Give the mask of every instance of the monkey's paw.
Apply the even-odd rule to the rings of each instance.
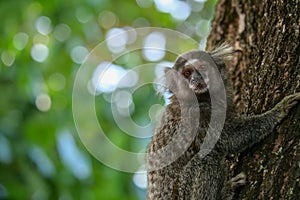
[[[230,179],[229,183],[230,183],[231,188],[234,189],[240,186],[242,186],[246,184],[246,177],[245,173],[242,172],[240,173],[234,177]]]
[[[280,119],[282,119],[286,117],[291,109],[299,102],[300,102],[300,93],[298,93],[291,95],[287,96],[280,102],[275,106],[275,110],[278,111],[279,111],[279,115]]]

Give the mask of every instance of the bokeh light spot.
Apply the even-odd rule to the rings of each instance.
[[[196,25],[196,30],[195,30],[197,34],[198,35],[202,37],[207,37],[210,32],[211,27],[210,25],[210,21],[208,20],[200,20]]]
[[[29,37],[26,33],[20,32],[18,33],[14,36],[13,43],[16,49],[20,50],[24,49],[27,43],[28,43],[28,39]]]
[[[132,95],[127,91],[119,91],[115,94],[114,99],[114,101],[118,107],[123,108],[129,108],[129,107],[132,103],[133,102],[132,99]]]
[[[73,61],[74,62],[78,64],[82,64],[84,60],[89,53],[88,49],[82,46],[78,46],[74,47],[71,51],[71,58]]]
[[[152,32],[154,33],[149,34],[144,41],[143,54],[144,58],[150,61],[158,61],[162,59],[165,55],[165,50],[166,40],[165,36],[161,33],[157,32]]]
[[[118,84],[118,87],[122,88],[127,87],[131,87],[136,86],[134,85],[138,82],[139,76],[136,71],[130,70],[126,70],[126,74],[124,74]]]
[[[62,160],[62,161],[67,168],[73,173],[73,175],[79,179],[84,179],[88,178],[91,174],[91,164],[89,159],[79,150],[73,137],[70,132],[66,131],[63,131],[57,135],[57,141],[58,151]]]
[[[128,34],[127,33],[124,29],[120,28],[111,28],[107,33],[106,38],[106,42],[108,47],[111,52],[115,53],[119,53],[125,50],[125,46],[127,42],[128,38]]]
[[[93,86],[97,91],[106,93],[114,91],[117,87],[121,79],[125,76],[127,71],[120,66],[112,64],[108,62],[103,62],[97,67],[93,75],[92,81],[93,85]]]
[[[1,59],[4,64],[9,67],[10,66],[12,66],[15,60],[15,53],[11,51],[3,51],[1,55]]]
[[[176,0],[154,0],[156,7],[159,11],[167,13],[171,12],[174,8],[176,3]]]
[[[108,29],[114,26],[118,23],[118,19],[116,15],[112,12],[108,11],[104,11],[99,14],[99,18],[98,18],[100,23],[103,28]]]
[[[191,13],[191,9],[188,3],[181,1],[176,1],[175,4],[174,8],[170,11],[171,16],[175,19],[178,20],[183,21],[187,19]]]
[[[44,16],[39,16],[41,17],[38,17],[35,23],[35,27],[37,31],[41,34],[45,35],[49,34],[52,30],[51,21],[48,17]]]
[[[68,25],[64,24],[61,24],[57,25],[54,29],[54,36],[58,41],[62,42],[66,40],[70,37],[71,31],[70,27]]]
[[[43,44],[36,44],[32,46],[31,51],[31,56],[33,59],[34,60],[38,62],[43,62],[47,59],[49,52],[49,50],[47,46]]]
[[[82,23],[86,23],[92,19],[93,17],[91,10],[90,10],[86,7],[78,7],[76,11],[76,17],[78,21]]]
[[[137,33],[135,29],[131,27],[125,27],[125,29],[127,32],[128,37],[127,40],[127,44],[131,44],[135,42],[137,38]]]
[[[41,94],[37,96],[35,102],[36,106],[40,111],[45,112],[49,110],[50,110],[51,106],[51,100],[49,96],[50,95],[45,94]]]
[[[38,169],[44,176],[49,177],[53,176],[55,174],[55,170],[54,166],[51,161],[46,154],[41,148],[37,146],[33,146],[29,151],[29,156],[31,159],[36,165]]]
[[[147,176],[146,172],[136,172],[133,177],[133,181],[134,183],[138,188],[145,189],[147,188]]]
[[[12,159],[12,155],[11,146],[9,141],[4,136],[0,135],[0,162],[8,164],[11,163]]]

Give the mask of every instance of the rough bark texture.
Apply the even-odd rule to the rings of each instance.
[[[212,32],[208,40],[208,50],[223,41],[228,41],[239,51],[229,69],[233,82],[235,101],[238,113],[249,115],[261,113],[270,109],[285,96],[300,91],[300,65],[299,61],[300,49],[299,43],[300,9],[299,0],[220,0],[216,8],[213,24]],[[300,199],[300,105],[293,110],[288,119],[283,122],[272,135],[259,144],[229,162],[231,169],[229,176],[244,171],[247,175],[247,184],[238,190],[234,199]]]

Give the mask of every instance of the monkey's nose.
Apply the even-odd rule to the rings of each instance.
[[[196,76],[198,77],[191,77],[191,81],[190,79],[191,83],[196,84],[201,83],[199,82],[203,81],[203,78],[200,76]]]
[[[196,81],[194,77],[191,78],[191,83],[195,83]]]

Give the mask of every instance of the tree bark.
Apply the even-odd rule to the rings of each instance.
[[[212,26],[212,32],[208,40],[208,49],[211,49],[223,41],[229,41],[238,52],[228,69],[233,82],[234,98],[237,111],[242,114],[248,115],[261,113],[270,109],[285,96],[300,91],[300,66],[299,61],[300,49],[299,45],[300,7],[299,0],[291,0],[287,1],[279,0],[220,0],[217,6]],[[247,184],[238,190],[234,199],[300,199],[300,106],[297,106],[286,120],[275,130],[273,134],[259,144],[239,155],[237,159],[231,159],[229,177],[242,171],[247,174]]]

